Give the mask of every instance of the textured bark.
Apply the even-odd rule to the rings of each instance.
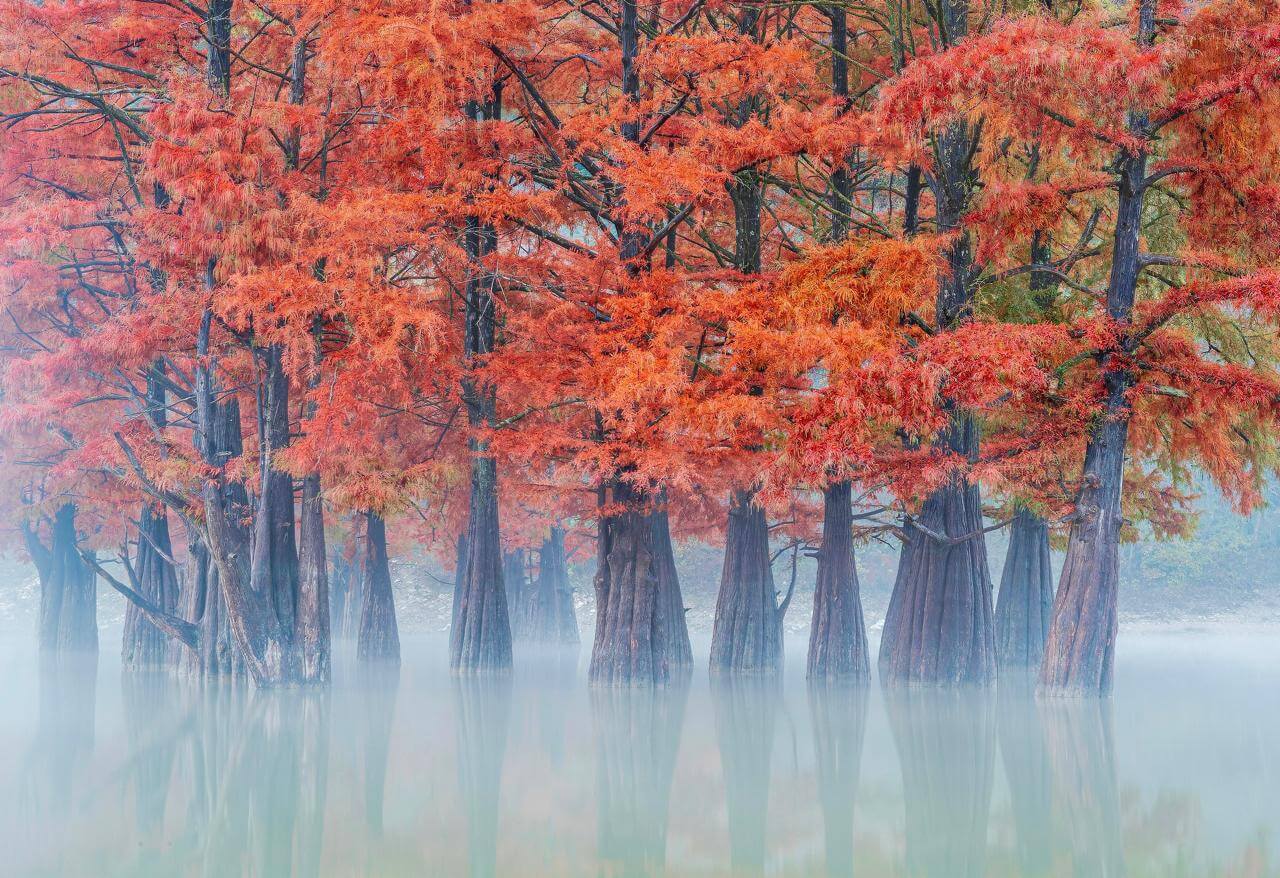
[[[520,637],[524,623],[525,605],[529,596],[529,587],[525,549],[518,548],[503,553],[503,581],[506,594],[509,621],[513,638]]]
[[[362,605],[363,565],[364,555],[357,547],[360,516],[354,516],[351,525],[351,536],[344,547],[333,549],[330,563],[331,625],[332,637],[353,639],[357,636]]]
[[[358,661],[400,664],[400,646],[390,571],[384,518],[370,511],[365,516],[366,524],[365,557],[363,565],[364,579],[362,589],[363,597],[357,645]]]
[[[607,874],[617,876],[646,876],[662,874],[665,870],[669,801],[688,694],[686,684],[659,688],[593,688],[590,701],[596,753],[599,857]]]
[[[581,641],[573,601],[573,590],[569,583],[565,549],[565,534],[561,527],[553,527],[539,550],[539,569],[526,600],[519,636],[529,642],[545,644],[576,645]]]
[[[45,547],[34,527],[26,526],[24,530],[28,552],[36,566],[41,591],[37,635],[40,652],[47,656],[76,653],[97,653],[98,641],[96,610],[96,576],[80,555],[75,522],[76,508],[73,503],[64,503],[56,511],[50,525],[50,543]]]
[[[906,814],[906,874],[915,878],[981,878],[985,873],[985,851],[995,760],[994,700],[988,690],[931,690],[908,688],[886,690],[886,707],[901,766]]]
[[[769,791],[775,726],[781,696],[777,678],[713,678],[711,692],[725,787],[732,875],[763,875],[765,870]]]
[[[1117,624],[1118,554],[1125,455],[1131,408],[1127,393],[1136,379],[1125,365],[1126,357],[1134,352],[1137,342],[1126,334],[1121,341],[1120,357],[1114,352],[1103,353],[1101,365],[1106,405],[1089,438],[1064,565],[1056,596],[1040,677],[1042,692],[1109,693],[1111,689]],[[1148,155],[1144,150],[1118,152],[1114,163],[1119,191],[1107,301],[1107,316],[1119,326],[1130,324],[1141,267],[1141,227]],[[1155,28],[1155,1],[1143,0],[1139,5],[1137,41],[1145,47],[1153,43]],[[1147,118],[1137,111],[1130,113],[1129,131],[1143,137]]]
[[[1065,847],[1070,851],[1074,874],[1102,878],[1112,878],[1126,874],[1120,833],[1122,822],[1117,779],[1110,703],[1103,698],[1043,700],[1039,706],[1052,767],[1054,794],[1058,814],[1063,816],[1067,835]]]
[[[1053,606],[1053,582],[1050,558],[1048,523],[1026,507],[1019,507],[1012,522],[1008,552],[1006,556],[995,611],[996,644],[997,660],[1001,668],[1038,668],[1042,660]]]
[[[142,508],[138,525],[139,537],[135,565],[137,589],[141,595],[165,613],[177,615],[179,611],[180,592],[176,569],[172,563],[173,552],[165,507],[147,502]],[[168,635],[153,624],[136,604],[127,601],[122,639],[122,665],[127,668],[151,667],[165,665],[180,658]]]
[[[919,525],[909,523],[883,631],[878,669],[883,683],[892,684],[925,682],[953,685],[990,682],[996,669],[991,585],[988,571],[979,488],[956,476],[926,499],[919,516]],[[971,418],[962,416],[942,441],[955,451],[977,455],[977,429]]]
[[[853,686],[810,684],[809,694],[820,799],[823,818],[825,861],[825,875],[834,877],[854,875],[854,814],[860,776],[860,768],[867,721],[869,694],[868,688],[861,685]]]
[[[715,611],[710,656],[711,673],[773,673],[782,669],[782,621],[772,575],[768,528],[764,510],[754,502],[752,490],[737,490],[731,499],[722,574]]]
[[[458,673],[508,672],[512,665],[511,632],[503,573],[495,463],[491,457],[473,458],[470,509],[467,537],[466,563],[460,585],[456,592],[450,638],[451,668]]]
[[[302,488],[297,627],[297,637],[301,651],[303,681],[310,683],[329,682],[331,670],[331,642],[329,588],[320,477],[314,473],[303,479]]]
[[[465,676],[456,678],[453,685],[458,774],[467,821],[468,874],[474,878],[486,878],[495,874],[501,780],[509,729],[511,701],[511,681],[508,675],[493,675],[486,677]]]
[[[1049,756],[1034,694],[1035,676],[1020,668],[1002,668],[998,691],[998,741],[1003,769],[1008,782],[1014,822],[1015,846],[1020,877],[1035,878],[1050,875],[1054,856],[1052,842],[1052,780]]]
[[[669,536],[664,527],[655,527],[654,513],[647,509],[649,499],[623,482],[617,482],[600,499],[624,506],[624,512],[599,518],[597,543],[598,563],[595,580],[596,623],[589,675],[593,683],[622,685],[627,684],[664,683],[683,677],[689,672],[687,632],[683,625],[683,611],[678,580],[674,577],[674,565],[665,564],[661,555],[670,549]],[[666,546],[661,545],[664,534],[668,538]],[[672,618],[680,607],[680,619]]]
[[[879,667],[882,681],[890,684],[924,682],[950,685],[993,680],[995,672],[992,600],[978,486],[958,472],[925,499],[918,523],[944,539],[929,537],[909,523],[882,637]],[[933,142],[933,166],[922,174],[934,197],[937,232],[950,236],[943,252],[946,264],[938,275],[935,305],[935,331],[943,334],[973,320],[975,263],[971,235],[964,223],[971,196],[980,181],[974,163],[980,131],[960,120],[948,126]],[[979,432],[972,416],[943,396],[938,403],[949,417],[949,428],[934,442],[938,455],[956,455],[975,463],[979,456]],[[968,36],[968,0],[939,0],[933,13],[943,45],[953,45]],[[908,225],[913,231],[918,220],[917,168],[912,168],[908,180]]]
[[[810,680],[862,681],[868,678],[870,672],[869,655],[855,561],[852,531],[852,492],[849,482],[840,482],[825,489],[822,546],[819,556],[810,635],[807,671]]]

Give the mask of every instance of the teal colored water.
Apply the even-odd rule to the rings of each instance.
[[[584,679],[587,654],[525,654],[513,679],[463,682],[449,678],[439,639],[408,639],[400,674],[358,674],[349,655],[338,656],[338,678],[330,693],[246,691],[153,675],[124,674],[109,653],[92,668],[40,673],[30,641],[0,640],[0,874],[16,876],[392,876],[837,875],[972,878],[979,876],[1205,876],[1251,878],[1280,875],[1280,634],[1232,631],[1216,633],[1123,634],[1113,699],[1039,702],[1016,684],[987,692],[844,690],[810,692],[803,679],[803,643],[792,637],[788,674],[777,684],[710,685],[700,668],[689,686],[661,690],[590,690]]]

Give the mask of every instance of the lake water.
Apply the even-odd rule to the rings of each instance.
[[[122,675],[113,648],[117,632],[103,632],[104,655],[91,673],[39,674],[29,640],[0,640],[0,874],[25,876],[357,876],[843,875],[972,878],[979,876],[1207,876],[1249,878],[1280,875],[1280,632],[1123,633],[1113,699],[1039,701],[1012,686],[988,692],[809,691],[803,678],[802,641],[792,636],[788,672],[778,685],[711,686],[700,669],[688,687],[664,690],[590,690],[585,681],[586,647],[577,655],[524,655],[511,681],[461,682],[449,678],[439,638],[407,639],[399,678],[358,673],[344,654],[331,693],[259,693],[147,675]]]

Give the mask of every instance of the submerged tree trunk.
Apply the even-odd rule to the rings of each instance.
[[[1050,557],[1048,523],[1026,507],[1020,506],[1015,513],[995,611],[997,663],[1003,668],[1038,668],[1043,657],[1053,603],[1053,583]]]
[[[1118,548],[1122,517],[1121,503],[1128,429],[1132,409],[1127,393],[1136,380],[1126,364],[1139,342],[1126,331],[1120,341],[1120,351],[1104,351],[1100,362],[1106,405],[1089,438],[1062,574],[1056,595],[1040,678],[1042,692],[1110,693],[1117,622]],[[1146,150],[1122,150],[1115,158],[1119,192],[1107,300],[1107,317],[1122,328],[1130,324],[1142,262],[1141,243],[1143,202],[1148,183]],[[1155,0],[1143,0],[1139,5],[1137,42],[1147,48],[1155,39]],[[1132,111],[1127,125],[1136,137],[1146,137],[1147,120],[1143,113]]]
[[[777,599],[772,572],[768,528],[764,510],[755,503],[752,490],[736,490],[731,499],[722,574],[715,611],[710,656],[711,673],[777,672],[782,666],[782,614]]]
[[[363,597],[357,645],[357,659],[362,662],[400,663],[400,646],[390,571],[384,518],[377,513],[369,512],[365,515],[366,523],[366,553],[363,565]]]
[[[808,656],[808,676],[810,680],[860,681],[869,678],[869,656],[854,554],[852,531],[852,492],[850,483],[846,481],[828,486],[824,492],[824,515],[822,545],[819,557]]]
[[[138,525],[139,536],[134,575],[135,585],[140,594],[168,614],[179,613],[179,586],[165,507],[154,503],[144,503]],[[122,665],[127,668],[153,667],[168,664],[176,655],[167,633],[156,627],[134,603],[127,601],[122,640]]]
[[[565,551],[565,533],[561,527],[553,527],[541,547],[539,554],[539,570],[526,601],[520,635],[525,640],[536,643],[568,645],[578,645],[580,638],[573,601],[573,592],[569,583]]]
[[[978,485],[955,476],[926,499],[917,521],[909,522],[882,636],[879,665],[880,679],[887,684],[928,682],[954,685],[990,682],[996,673],[992,601]],[[977,428],[972,419],[961,415],[945,441],[950,448],[976,456]]]
[[[41,589],[38,625],[38,642],[41,653],[51,657],[64,653],[97,653],[98,641],[96,610],[96,575],[81,557],[75,523],[76,505],[64,502],[56,511],[50,525],[50,543],[46,548],[33,526],[24,526],[27,549],[36,566]]]
[[[680,639],[683,621],[672,618],[678,606],[683,616],[679,585],[674,573],[674,565],[667,565],[661,556],[671,548],[660,544],[666,528],[655,528],[654,513],[647,509],[648,498],[623,481],[615,482],[610,491],[602,492],[600,506],[610,503],[624,507],[621,513],[600,516],[597,545],[598,563],[595,580],[596,623],[589,677],[594,684],[666,683],[689,672],[687,633]]]

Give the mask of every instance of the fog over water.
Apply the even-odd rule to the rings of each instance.
[[[258,692],[159,675],[122,674],[109,630],[97,667],[40,672],[33,640],[11,635],[0,640],[0,869],[4,875],[170,876],[175,875],[692,875],[1051,876],[1274,876],[1280,866],[1280,631],[1242,628],[1199,632],[1122,630],[1114,698],[1039,701],[1011,681],[988,692],[809,690],[803,677],[803,638],[790,634],[787,672],[779,683],[711,684],[703,668],[707,643],[694,643],[701,664],[687,688],[591,689],[584,678],[589,647],[570,653],[520,652],[513,679],[458,681],[448,675],[442,638],[407,636],[400,674],[357,673],[351,654],[339,654],[332,692]]]

